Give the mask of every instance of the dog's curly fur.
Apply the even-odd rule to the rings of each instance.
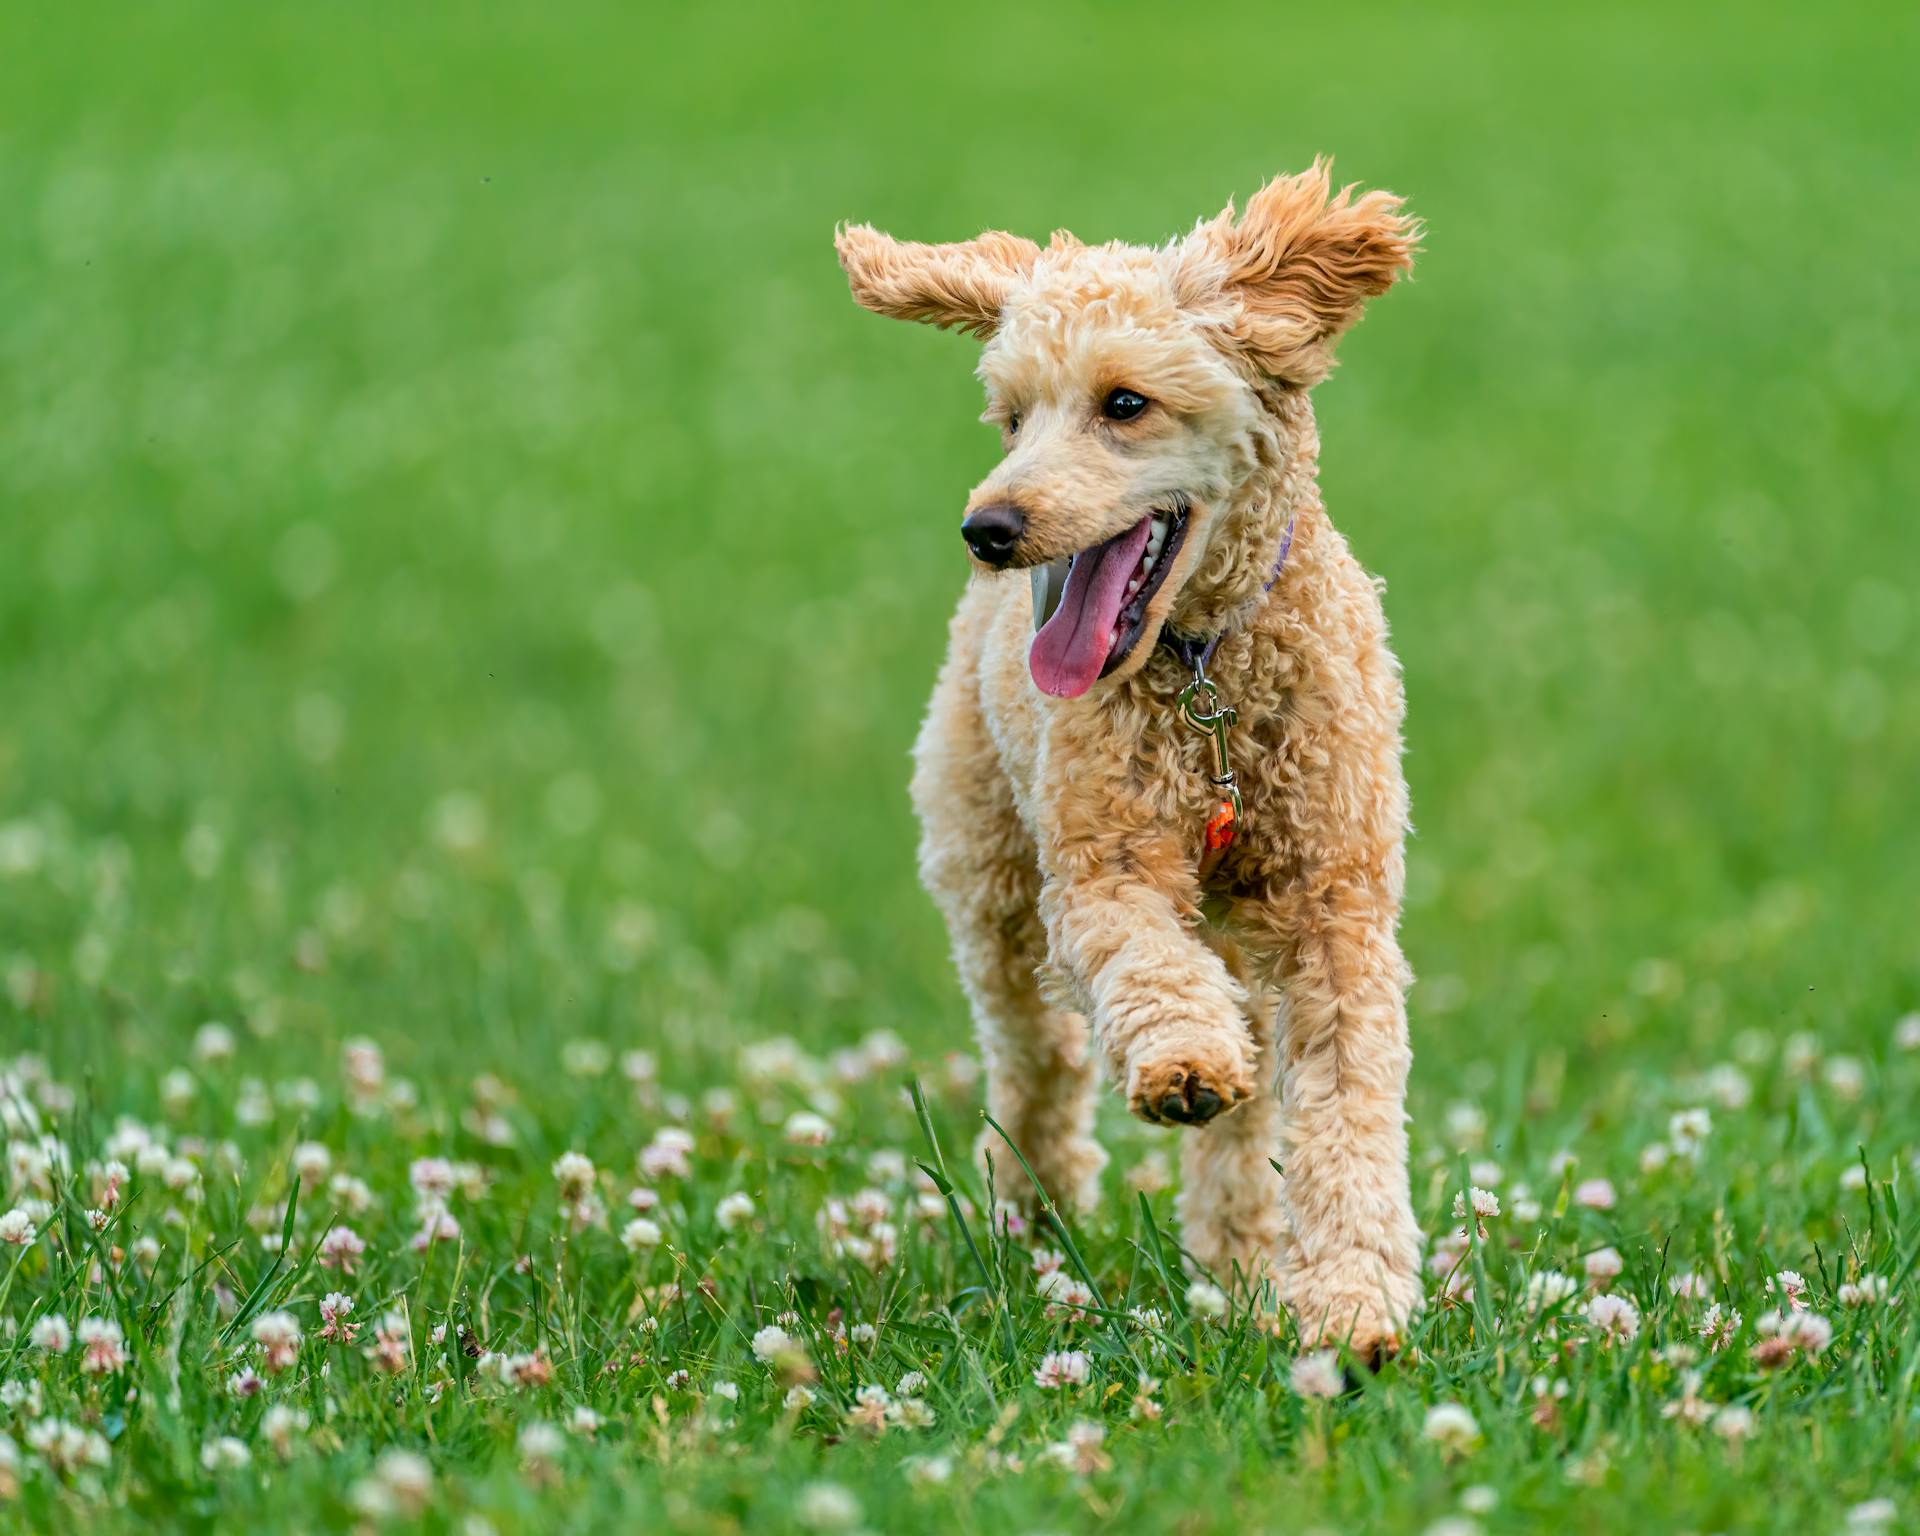
[[[1058,232],[1046,248],[1002,232],[947,246],[900,243],[863,225],[840,229],[836,244],[857,301],[878,313],[963,329],[986,340],[980,371],[1008,451],[968,504],[1019,510],[1019,545],[999,570],[975,564],[917,747],[912,793],[924,829],[920,870],[946,920],[989,1070],[989,1105],[1053,1196],[1085,1204],[1106,1158],[1091,1136],[1096,1056],[1143,1118],[1186,1120],[1180,1210],[1186,1244],[1203,1263],[1272,1284],[1308,1340],[1347,1341],[1361,1354],[1391,1349],[1420,1301],[1419,1238],[1409,1202],[1403,1099],[1410,1058],[1403,998],[1410,976],[1396,940],[1408,807],[1399,754],[1403,696],[1378,593],[1325,515],[1317,485],[1318,434],[1307,391],[1330,371],[1334,340],[1410,265],[1419,230],[1389,193],[1333,192],[1322,161],[1160,248],[1084,244]],[[1189,520],[1136,641],[1079,697],[1048,697],[1028,673],[1032,618],[1027,567],[1092,548],[1172,505]],[[1232,740],[1246,806],[1239,836],[1203,888],[1196,864],[1212,791],[1207,747],[1175,703],[1187,676],[1159,635],[1224,633],[1208,670],[1239,716]],[[1152,402],[1135,421],[1106,420],[1101,401],[1122,386]],[[1289,527],[1292,540],[1277,582],[1264,590]]]

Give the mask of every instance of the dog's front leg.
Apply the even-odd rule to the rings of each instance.
[[[1039,907],[1048,932],[1051,959],[1081,994],[1111,1069],[1134,1114],[1157,1123],[1203,1124],[1253,1094],[1256,1047],[1245,1017],[1246,991],[1191,927],[1197,893],[1190,851],[1168,832],[1126,826],[1126,816],[1106,814],[1050,827],[1042,862],[1046,878]]]
[[[1292,1238],[1281,1288],[1304,1340],[1350,1344],[1356,1353],[1375,1357],[1396,1347],[1404,1324],[1421,1307],[1420,1236],[1410,1204],[1404,1100],[1410,1057],[1404,995],[1410,977],[1395,935],[1398,881],[1381,868],[1346,868],[1312,873],[1270,902],[1244,904],[1235,915],[1267,933],[1285,997],[1281,1058],[1287,1145],[1283,1157]]]

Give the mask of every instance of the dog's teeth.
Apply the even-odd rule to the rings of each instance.
[[[1130,581],[1126,590],[1128,596],[1133,596],[1139,589],[1141,585],[1140,579],[1136,578]]]

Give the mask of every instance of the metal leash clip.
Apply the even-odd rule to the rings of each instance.
[[[1237,722],[1237,711],[1220,703],[1218,690],[1204,672],[1203,664],[1195,663],[1194,680],[1185,687],[1179,697],[1179,707],[1187,722],[1211,741],[1215,772],[1209,780],[1223,795],[1206,823],[1199,872],[1202,881],[1211,876],[1233,843],[1242,812],[1241,796],[1229,755],[1228,732]]]

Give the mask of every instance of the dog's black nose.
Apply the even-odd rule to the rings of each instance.
[[[1024,514],[1012,504],[998,503],[978,508],[966,516],[961,527],[962,535],[973,554],[983,563],[997,568],[1005,566],[1011,558],[1025,527]]]

